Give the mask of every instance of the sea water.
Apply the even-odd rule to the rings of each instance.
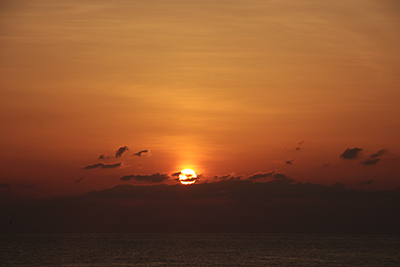
[[[6,234],[0,235],[0,266],[78,266],[82,267],[91,266],[400,266],[400,237],[375,235],[367,236],[335,235],[297,235],[263,234],[42,234]]]

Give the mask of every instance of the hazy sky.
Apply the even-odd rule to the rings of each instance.
[[[196,184],[218,182],[231,179],[266,183],[282,177],[298,184],[310,183],[326,186],[341,182],[347,188],[361,191],[398,190],[400,185],[400,5],[397,0],[307,1],[288,0],[174,1],[151,0],[147,1],[84,1],[19,0],[0,1],[0,192],[16,196],[54,197],[85,194],[93,190],[100,191],[124,184],[148,186],[163,183],[172,186],[178,183],[172,174],[189,167],[202,175]],[[132,154],[149,149],[140,156]],[[257,173],[263,178],[250,179]],[[115,155],[124,146],[122,153]]]

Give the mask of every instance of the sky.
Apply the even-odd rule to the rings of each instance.
[[[40,230],[61,231],[245,231],[249,229],[271,232],[400,232],[395,225],[400,203],[400,3],[394,0],[315,1],[273,0],[193,1],[175,0],[123,1],[85,1],[17,0],[0,2],[0,203],[5,217],[1,231],[27,232]],[[177,179],[179,171],[192,168],[198,176],[194,185],[182,186]],[[119,218],[120,224],[107,221],[110,214]],[[56,219],[53,214],[59,210],[66,215]],[[148,221],[166,221],[165,226]],[[41,216],[28,213],[33,209]],[[351,216],[352,224],[344,226]],[[358,224],[370,221],[364,228]],[[18,227],[17,221],[27,221]],[[94,221],[104,222],[94,227]],[[238,223],[224,227],[232,221]]]

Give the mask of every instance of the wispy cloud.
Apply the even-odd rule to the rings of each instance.
[[[367,165],[374,165],[380,161],[380,158],[374,158],[372,159],[367,159],[363,161],[360,162],[360,164]]]
[[[128,181],[132,179],[139,181],[145,181],[155,183],[160,183],[170,178],[169,177],[167,174],[155,173],[156,174],[146,175],[125,175],[120,178],[120,180],[124,181]]]
[[[261,173],[256,173],[248,177],[248,179],[252,180],[259,179],[263,178],[272,177],[275,172],[276,171],[270,171],[272,172],[265,173],[259,172]]]
[[[87,177],[83,177],[81,178],[80,178],[74,181],[76,183],[78,183],[85,179]]]
[[[147,148],[146,150],[142,150],[133,154],[132,156],[137,156],[141,157],[142,152],[143,153],[147,153],[149,151]]]
[[[371,158],[375,158],[380,156],[384,154],[387,154],[388,152],[388,150],[384,149],[382,149],[375,153],[370,155]]]
[[[118,168],[123,164],[121,163],[117,163],[105,164],[101,162],[97,163],[83,167],[83,169],[89,170],[90,169],[96,169],[98,168],[103,169],[107,169]]]

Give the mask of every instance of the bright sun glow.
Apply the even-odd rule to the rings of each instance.
[[[179,175],[179,179],[181,183],[181,184],[186,185],[194,184],[196,182],[197,174],[191,169],[183,169]]]

